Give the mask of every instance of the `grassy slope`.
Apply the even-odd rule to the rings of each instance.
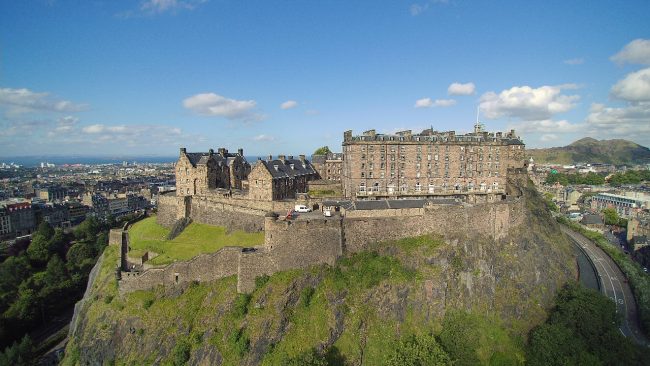
[[[647,163],[650,159],[650,150],[647,148],[627,140],[603,140],[599,141],[594,139],[584,138],[564,147],[558,147],[543,149],[531,149],[527,150],[527,154],[533,157],[536,163],[546,163],[569,164],[581,162],[620,164],[634,164]]]
[[[170,241],[165,239],[169,230],[157,224],[154,216],[134,224],[130,229],[129,234],[130,244],[132,251],[131,255],[140,255],[149,250],[161,254],[149,262],[153,264],[166,264],[178,260],[187,260],[199,254],[215,252],[225,246],[251,246],[263,244],[264,233],[248,233],[241,231],[226,233],[226,228],[196,223],[192,223],[178,236]]]

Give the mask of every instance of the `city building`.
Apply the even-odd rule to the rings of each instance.
[[[68,193],[67,188],[60,186],[48,186],[46,187],[42,187],[37,189],[37,197],[45,201],[50,202],[60,202],[64,201]]]
[[[318,173],[322,180],[336,181],[341,181],[343,165],[343,153],[333,153],[331,152],[325,155],[312,155],[312,159],[311,162],[314,168]]]
[[[251,171],[250,165],[246,160],[243,154],[243,149],[240,148],[237,153],[229,153],[227,149],[223,148],[218,149],[217,155],[211,148],[207,153],[200,152],[198,153],[187,153],[185,148],[181,148],[179,159],[176,165],[176,194],[180,196],[189,196],[199,194],[206,194],[208,190],[220,188],[229,189],[242,189],[243,182]]]
[[[277,159],[273,160],[271,155],[265,160],[260,159],[254,167],[248,176],[248,198],[267,201],[290,199],[295,199],[299,193],[306,193],[308,190],[308,182],[319,178],[318,173],[304,155],[300,155],[298,160],[291,156],[287,158],[283,155],[279,155]]]
[[[509,168],[525,168],[525,146],[513,130],[504,134],[500,132],[492,133],[483,131],[482,126],[477,123],[472,134],[458,135],[453,131],[439,132],[429,128],[416,135],[409,130],[391,134],[378,134],[373,130],[365,131],[361,136],[353,136],[351,131],[344,132],[342,173],[343,191],[347,198],[365,199],[450,196],[460,196],[471,201],[482,200],[490,201],[505,193],[507,174]]]
[[[591,202],[591,208],[594,210],[600,211],[606,208],[613,208],[618,212],[619,216],[626,218],[637,212],[643,208],[648,208],[648,201],[643,201],[636,198],[608,193],[600,193],[592,197]]]

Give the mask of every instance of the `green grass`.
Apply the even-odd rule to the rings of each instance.
[[[213,253],[226,246],[253,246],[262,244],[264,239],[264,233],[248,233],[241,231],[226,233],[225,228],[197,223],[192,223],[178,236],[172,240],[165,240],[169,230],[157,224],[154,217],[150,217],[135,224],[129,229],[129,239],[132,253],[142,255],[146,251],[152,251],[160,255],[149,261],[150,264],[159,265],[167,264],[179,260],[188,260],[202,253]]]

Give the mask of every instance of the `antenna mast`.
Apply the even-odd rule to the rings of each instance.
[[[482,131],[482,126],[479,121],[480,106],[481,105],[477,106],[477,110],[476,121],[474,127],[474,133],[481,133]]]

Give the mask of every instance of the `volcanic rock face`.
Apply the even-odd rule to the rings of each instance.
[[[65,361],[82,364],[98,364],[109,361],[143,364],[157,364],[174,361],[208,365],[245,365],[276,364],[312,348],[331,359],[353,364],[381,364],[388,349],[402,336],[438,331],[446,312],[455,309],[489,315],[515,334],[521,335],[542,321],[556,291],[567,281],[575,278],[575,262],[570,246],[534,191],[527,186],[522,188],[526,202],[525,223],[498,240],[476,233],[446,237],[426,236],[378,243],[368,250],[342,259],[333,267],[325,265],[277,273],[268,278],[258,278],[257,287],[251,295],[236,294],[236,278],[229,277],[214,282],[136,292],[119,297],[112,271],[117,259],[116,248],[110,246],[104,254],[103,265],[79,315],[79,326],[67,349]]]

